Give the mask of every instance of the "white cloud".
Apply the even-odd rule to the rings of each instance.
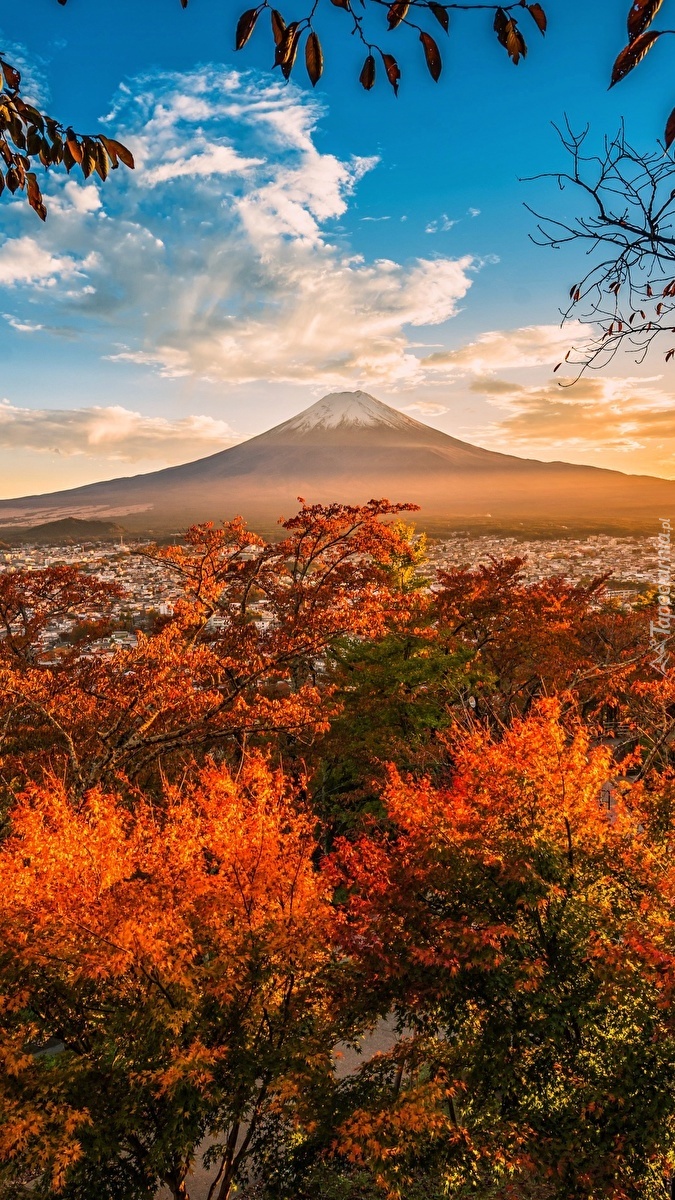
[[[120,167],[105,186],[105,206],[100,208],[101,187],[92,181],[83,189],[55,174],[49,181],[50,218],[38,242],[30,237],[8,238],[0,247],[0,286],[21,282],[39,291],[29,311],[12,310],[12,318],[24,325],[38,322],[50,330],[104,330],[115,347],[109,358],[139,363],[168,376],[192,376],[238,384],[262,380],[335,386],[415,383],[424,377],[417,344],[410,339],[408,328],[442,324],[455,314],[479,265],[470,256],[368,261],[352,253],[333,224],[343,217],[361,177],[376,166],[376,159],[342,160],[315,147],[318,103],[295,87],[209,67],[190,74],[148,76],[121,90],[106,123],[132,148],[139,168],[133,174]],[[11,218],[27,229],[32,216],[20,205],[10,207]]]
[[[53,198],[50,203],[50,212],[67,212],[72,209],[81,214],[94,213],[103,208],[98,185],[94,180],[90,180],[84,185],[74,179],[69,179],[63,183],[61,194]]]
[[[467,210],[467,214],[472,218],[475,218],[481,215],[481,210],[475,207],[471,207]]]
[[[186,176],[192,178],[239,174],[257,166],[263,165],[263,159],[247,159],[231,147],[220,145],[209,145],[204,142],[204,150],[188,155],[182,155],[176,146],[166,161],[155,167],[147,170],[144,177],[144,184],[152,186]]]
[[[42,109],[50,107],[51,97],[48,89],[49,65],[48,60],[36,54],[32,46],[30,52],[23,43],[9,40],[5,37],[3,31],[2,54],[4,60],[19,70],[21,74],[21,90],[23,98]]]
[[[224,421],[201,415],[193,415],[173,420],[146,416],[121,406],[91,407],[73,410],[41,410],[18,407],[6,401],[0,403],[0,449],[46,452],[66,456],[83,456],[129,462],[150,460],[168,464],[187,461],[235,444],[239,440]]]
[[[418,413],[422,415],[434,416],[441,415],[449,411],[445,405],[435,402],[423,400],[419,400],[403,408],[403,412]]]
[[[72,276],[77,269],[77,264],[74,259],[49,252],[32,237],[25,236],[16,238],[7,238],[0,248],[0,285],[12,287],[18,284],[28,284],[53,285],[59,277],[63,279]]]
[[[544,366],[554,366],[574,344],[584,339],[591,331],[579,322],[572,322],[562,328],[557,325],[535,325],[509,330],[488,331],[480,334],[476,340],[460,348],[434,353],[425,359],[426,369],[459,374],[488,373],[498,370]]]
[[[12,328],[19,332],[29,333],[30,332],[37,332],[43,329],[43,325],[28,320],[20,321],[11,314],[6,313],[2,315]]]
[[[499,419],[471,433],[474,438],[502,447],[507,445],[518,453],[544,451],[545,457],[583,459],[609,465],[609,461],[626,470],[655,470],[671,475],[675,472],[675,417],[671,392],[663,387],[659,377],[635,377],[585,376],[575,383],[568,379],[561,380],[570,386],[561,387],[556,378],[542,385],[529,386],[492,377],[473,380],[472,390],[485,396],[501,413]]]
[[[424,229],[427,234],[435,234],[441,232],[448,232],[458,223],[458,219],[451,219],[444,212],[439,219],[429,222]]]

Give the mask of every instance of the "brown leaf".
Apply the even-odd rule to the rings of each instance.
[[[516,22],[513,18],[509,17],[503,8],[498,8],[495,14],[494,23],[494,29],[501,45],[505,47],[513,63],[517,65],[521,57],[525,57],[527,53],[526,45],[523,37],[519,30]]]
[[[324,62],[322,48],[317,34],[313,30],[309,35],[305,48],[305,59],[308,75],[314,87],[322,75]]]
[[[42,220],[46,220],[47,211],[35,174],[29,171],[26,176],[26,183],[28,203]]]
[[[628,37],[631,42],[637,39],[651,24],[661,7],[663,0],[634,0],[629,11],[627,22]]]
[[[2,68],[2,73],[8,89],[15,90],[19,88],[21,80],[21,75],[18,70],[3,60],[0,60],[0,65]]]
[[[75,163],[81,164],[83,153],[82,148],[73,130],[69,128],[66,131],[66,144],[71,155]]]
[[[433,0],[429,0],[428,6],[434,16],[447,34],[449,27],[449,15],[446,9]]]
[[[259,13],[259,9],[248,9],[240,17],[237,24],[235,39],[235,49],[238,50],[242,49],[249,39],[255,27]]]
[[[527,53],[527,47],[523,35],[519,30],[515,21],[511,20],[507,31],[506,48],[514,64],[517,65],[521,57],[526,57]]]
[[[391,54],[382,53],[383,64],[389,81],[396,95],[398,94],[398,90],[401,73],[395,58]]]
[[[289,78],[295,62],[301,33],[298,21],[289,24],[285,30],[281,41],[276,49],[275,60],[275,65],[279,65],[285,79]]]
[[[57,142],[50,144],[47,138],[43,136],[40,157],[45,166],[59,164],[62,160],[63,143],[59,139]]]
[[[43,139],[42,138],[34,127],[32,127],[28,130],[27,137],[27,152],[29,156],[33,157],[38,155],[42,148]]]
[[[292,40],[289,53],[286,59],[281,65],[281,70],[284,78],[288,80],[295,64],[300,38],[300,31],[297,30]]]
[[[611,77],[610,88],[620,81],[639,64],[651,48],[656,40],[661,36],[659,32],[648,32],[640,35],[620,52],[614,64]]]
[[[510,19],[504,9],[500,7],[496,10],[493,23],[493,27],[501,44],[504,46],[506,45],[506,29]]]
[[[434,81],[438,81],[442,68],[442,62],[439,49],[436,42],[427,32],[420,31],[420,40],[423,46],[427,66]]]
[[[95,152],[96,162],[95,169],[102,181],[106,180],[108,176],[110,167],[110,160],[107,151],[102,143],[99,140],[95,145]]]
[[[376,68],[375,57],[370,53],[366,58],[360,75],[359,80],[362,85],[366,90],[370,90],[375,82]]]
[[[84,137],[82,143],[82,156],[80,165],[85,179],[89,177],[96,168],[97,163],[96,152],[96,145],[89,137]]]
[[[673,109],[666,124],[665,133],[665,143],[666,149],[669,149],[675,139],[675,109]]]
[[[14,103],[24,117],[29,118],[36,126],[41,131],[43,131],[46,123],[39,111],[32,106],[24,102],[17,96]],[[56,128],[53,134],[50,130],[50,135],[53,139],[56,133]],[[52,127],[55,123],[51,121]]]
[[[133,156],[126,146],[117,140],[108,138],[100,134],[100,140],[109,154],[114,166],[117,166],[117,158],[130,169],[134,169],[135,164]]]
[[[410,7],[409,0],[396,0],[389,8],[387,16],[389,30],[396,28],[406,17]]]
[[[117,169],[119,165],[117,152],[112,141],[103,135],[99,135],[99,139],[103,146],[104,146],[111,161],[112,168]]]
[[[527,5],[528,10],[543,36],[547,29],[547,19],[545,11],[539,3],[533,3]]]
[[[298,22],[294,21],[284,28],[280,39],[276,46],[274,66],[280,65],[284,62],[290,51],[294,35],[298,27]]]
[[[345,10],[349,11],[351,6],[349,0],[331,0],[334,6],[341,8]]]
[[[188,0],[180,0],[181,6],[184,11],[187,8],[188,4]],[[60,0],[61,3],[65,3],[67,1],[65,0]]]
[[[271,23],[273,36],[275,44],[278,47],[283,37],[286,28],[286,24],[284,18],[278,10],[272,10],[271,15]]]
[[[22,121],[17,117],[10,120],[10,124],[9,126],[12,138],[16,146],[23,150],[26,148],[26,141]]]

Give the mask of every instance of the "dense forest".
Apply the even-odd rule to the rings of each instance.
[[[454,1197],[554,1200],[662,1197],[675,1167],[675,1031],[670,1010],[675,977],[675,782],[670,747],[675,731],[675,677],[651,662],[650,631],[658,599],[623,606],[605,595],[603,578],[575,587],[558,578],[526,586],[518,559],[426,576],[424,539],[407,523],[412,506],[373,501],[363,508],[306,506],[268,543],[237,522],[191,528],[177,546],[143,548],[181,582],[182,598],[135,646],[104,656],[87,652],[101,628],[92,624],[59,655],[42,653],[40,633],[56,614],[114,603],[115,588],[67,565],[0,575],[0,1029],[0,1194],[8,1199],[149,1200],[159,1194],[188,1198],[192,1165],[204,1161],[212,1200],[251,1195],[268,1200],[437,1200]],[[339,1058],[386,1021],[390,1047],[342,1071]]]

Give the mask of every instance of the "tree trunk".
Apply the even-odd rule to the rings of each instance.
[[[179,1178],[178,1173],[174,1173],[170,1176],[165,1177],[163,1181],[170,1190],[174,1200],[191,1200],[188,1192],[184,1178]]]

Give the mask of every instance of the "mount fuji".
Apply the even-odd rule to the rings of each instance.
[[[526,459],[482,449],[422,424],[361,391],[329,394],[296,416],[258,436],[197,461],[145,474],[91,484],[60,492],[0,501],[0,527],[15,530],[66,518],[117,522],[133,533],[173,533],[196,521],[228,519],[239,513],[261,532],[271,531],[279,517],[295,513],[299,495],[311,502],[364,502],[373,497],[420,504],[419,525],[435,528],[502,521],[633,525],[675,515],[675,482],[650,476],[637,476],[600,468]]]

